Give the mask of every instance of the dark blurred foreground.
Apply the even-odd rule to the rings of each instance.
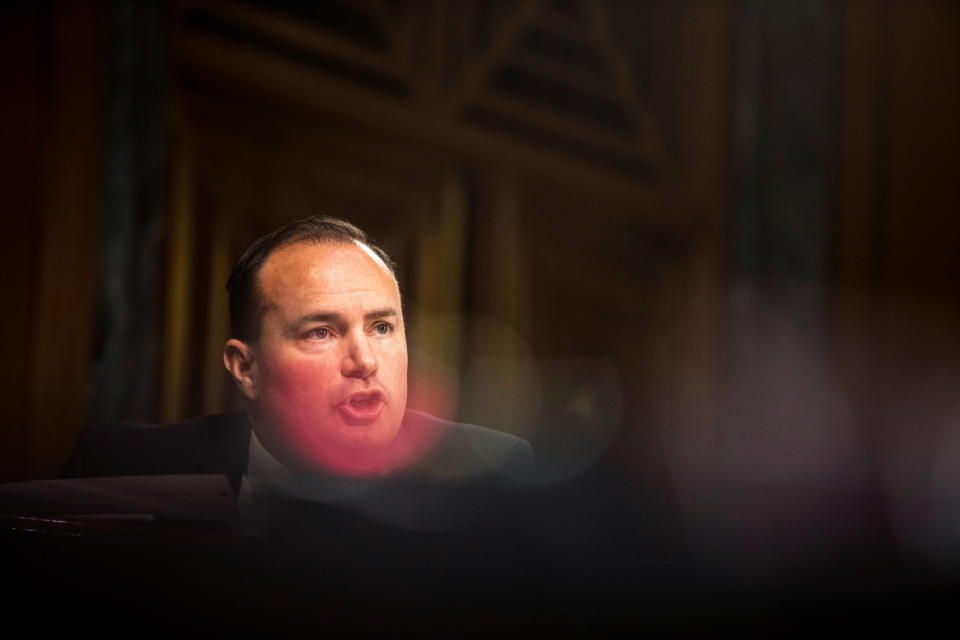
[[[83,630],[106,636],[197,631],[276,636],[336,633],[357,634],[411,632],[426,636],[475,635],[510,632],[550,635],[587,635],[649,631],[674,635],[796,635],[827,631],[927,631],[948,620],[960,587],[956,580],[911,577],[879,548],[860,550],[858,563],[833,563],[829,558],[813,559],[793,577],[778,576],[776,582],[690,557],[666,558],[650,549],[617,555],[597,546],[603,535],[560,541],[540,528],[556,516],[556,496],[532,495],[523,523],[502,521],[453,532],[413,532],[379,524],[331,507],[301,504],[289,511],[282,525],[256,535],[245,534],[225,521],[156,519],[151,523],[70,517],[0,516],[6,582],[13,598],[7,601],[8,624],[21,619],[36,630],[74,633]]]

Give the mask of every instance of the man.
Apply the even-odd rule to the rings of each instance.
[[[407,409],[407,344],[399,290],[391,259],[355,226],[337,218],[316,216],[288,224],[256,240],[240,259],[228,281],[232,336],[224,347],[224,364],[248,403],[246,412],[198,418],[167,427],[108,423],[85,430],[65,473],[68,477],[216,473],[228,476],[245,514],[261,517],[276,505],[295,501],[334,504],[403,526],[427,528],[456,526],[478,517],[478,507],[516,480],[530,479],[534,463],[528,442],[481,427],[447,422]]]
[[[65,475],[73,477],[218,474],[228,476],[247,531],[266,535],[197,537],[184,544],[177,536],[140,538],[127,530],[107,530],[109,563],[101,561],[97,537],[91,553],[49,555],[50,575],[59,575],[64,555],[81,577],[80,601],[111,602],[132,592],[117,610],[135,613],[138,624],[159,618],[154,607],[176,594],[175,612],[211,621],[219,631],[226,623],[250,634],[249,625],[268,617],[260,628],[270,634],[300,622],[326,631],[339,624],[352,631],[436,630],[445,634],[485,628],[541,631],[546,620],[560,631],[583,610],[602,612],[623,603],[636,605],[630,570],[618,556],[601,561],[602,541],[570,542],[555,534],[590,519],[567,503],[525,488],[533,473],[533,456],[528,442],[481,427],[445,421],[407,408],[407,348],[400,294],[390,259],[355,226],[334,218],[314,217],[288,224],[255,241],[237,263],[228,281],[232,335],[224,347],[224,364],[247,402],[245,411],[197,418],[174,425],[107,424],[88,427],[79,441]],[[107,580],[104,595],[87,587],[90,573]],[[626,587],[616,601],[607,596],[618,584]],[[26,554],[31,572],[38,554]]]

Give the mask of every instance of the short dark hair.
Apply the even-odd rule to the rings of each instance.
[[[366,233],[356,226],[342,219],[323,215],[316,215],[288,223],[255,240],[240,258],[234,267],[226,284],[229,297],[230,319],[232,337],[248,342],[253,342],[259,337],[261,312],[261,292],[259,287],[258,274],[263,264],[272,253],[282,248],[298,242],[345,244],[356,242],[362,243],[376,254],[396,278],[396,265],[383,250],[370,240]]]

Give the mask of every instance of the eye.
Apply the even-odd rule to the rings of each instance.
[[[387,335],[393,331],[393,326],[388,323],[384,322],[380,322],[375,325],[374,330],[378,335]]]
[[[329,337],[330,333],[328,329],[323,327],[319,327],[309,331],[306,337],[310,339],[323,340]]]

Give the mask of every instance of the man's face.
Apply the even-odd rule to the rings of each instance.
[[[398,288],[392,275],[367,247],[359,244],[317,244],[300,242],[271,253],[260,269],[259,282],[263,310],[259,340],[251,347],[254,363],[255,386],[248,397],[252,402],[258,437],[277,458],[300,469],[373,474],[403,421],[407,396],[407,350]]]

